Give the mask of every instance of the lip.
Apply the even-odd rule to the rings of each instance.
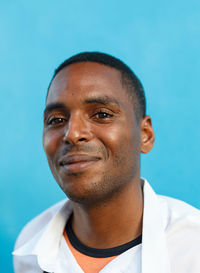
[[[59,162],[60,167],[65,169],[65,171],[69,173],[73,173],[80,172],[89,167],[101,159],[100,157],[83,154],[75,154],[71,155],[68,155],[63,157]]]

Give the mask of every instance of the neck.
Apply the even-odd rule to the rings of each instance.
[[[143,199],[142,187],[138,176],[138,179],[128,185],[120,192],[108,201],[95,206],[87,207],[73,202],[73,210],[72,227],[75,234],[82,243],[90,247],[97,248],[110,248],[124,244],[138,237],[142,232]]]

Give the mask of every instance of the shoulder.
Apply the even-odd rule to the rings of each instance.
[[[197,229],[200,233],[200,210],[180,200],[175,199],[170,197],[159,195],[159,199],[163,202],[165,203],[166,210],[166,214],[167,216],[165,220],[166,220],[166,231],[169,233],[173,231],[175,229],[180,229],[185,231],[186,232],[195,232]]]
[[[41,213],[35,217],[24,226],[19,235],[16,241],[15,245],[15,249],[19,248],[20,247],[32,238],[44,228],[51,220],[56,214],[64,205],[67,201],[68,200],[63,200],[57,203],[45,210]]]
[[[198,227],[200,224],[200,210],[183,201],[170,197],[165,196],[161,195],[158,195],[158,196],[161,201],[165,202],[167,208],[167,212],[169,220],[169,223],[173,224],[173,221],[186,221],[191,222],[189,221],[196,223]]]
[[[198,272],[194,270],[200,267],[200,261],[198,257],[200,252],[200,211],[192,206],[182,201],[173,198],[162,196],[158,196],[166,205],[167,216],[165,220],[165,230],[167,245],[169,251],[169,255],[171,262],[172,272],[176,272],[176,268],[180,268],[185,267],[187,272]]]
[[[14,272],[19,273],[26,272],[33,272],[38,273],[42,272],[38,263],[38,256],[38,252],[43,251],[44,247],[50,242],[52,241],[52,238],[56,237],[56,242],[54,242],[54,247],[57,247],[57,244],[59,244],[59,239],[62,235],[63,229],[62,225],[65,225],[65,222],[68,216],[71,212],[71,204],[68,200],[64,200],[47,209],[41,213],[25,225],[18,237],[16,241],[13,254],[14,256],[13,258]],[[37,247],[39,249],[36,251]]]

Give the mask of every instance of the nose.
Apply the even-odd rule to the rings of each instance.
[[[66,127],[65,132],[63,139],[63,141],[68,143],[69,144],[76,145],[82,142],[87,142],[91,140],[92,138],[92,134],[91,129],[88,123],[84,118],[77,114],[78,115],[75,115],[71,116]]]

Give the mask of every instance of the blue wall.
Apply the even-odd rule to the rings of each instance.
[[[42,119],[46,90],[54,69],[58,65],[66,58],[77,52],[88,50],[97,50],[110,53],[122,59],[134,70],[141,80],[145,88],[148,102],[148,113],[153,117],[153,123],[156,134],[156,145],[150,154],[142,156],[142,176],[148,179],[157,192],[181,199],[199,208],[200,202],[199,163],[200,159],[200,121],[199,106],[200,94],[199,90],[200,58],[200,0],[183,1],[140,1],[92,0],[59,1],[45,0],[41,1],[9,0],[0,2],[0,50],[1,54],[0,71],[1,98],[0,102],[1,116],[1,131],[0,136],[1,150],[1,170],[0,174],[1,182],[0,228],[1,248],[1,272],[12,273],[11,253],[16,236],[26,222],[50,205],[64,197],[51,175],[42,148]]]

